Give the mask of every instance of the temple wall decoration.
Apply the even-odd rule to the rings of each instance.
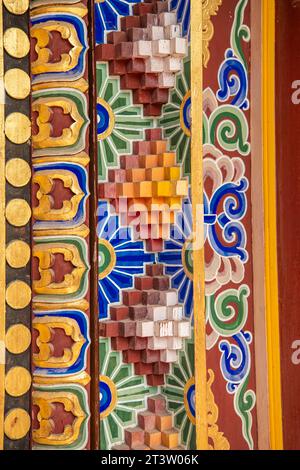
[[[2,1],[0,6],[1,38],[1,59],[0,63],[1,83],[5,87],[1,93],[1,236],[1,281],[0,354],[1,358],[0,373],[0,448],[9,449],[30,449],[30,427],[31,353],[30,347],[31,339],[31,275],[30,270],[31,248],[31,236],[30,227],[32,213],[30,191],[31,167],[30,130],[30,62],[29,19],[28,2],[24,1],[16,5],[11,0]]]
[[[298,107],[300,103],[298,65],[291,45],[300,46],[296,33],[300,0],[4,0],[0,2],[0,235],[0,444],[0,450],[68,450],[159,451],[293,449],[298,445],[299,408],[297,399],[300,341],[298,333],[298,218]]]
[[[89,143],[88,66],[88,16],[87,2],[32,2],[30,31],[31,39],[32,119],[32,199],[33,221],[32,271],[33,305],[32,332],[33,336],[32,353],[33,381],[32,398],[33,408],[32,437],[34,449],[84,449],[90,447],[90,312],[89,277],[90,265],[89,242],[89,174],[90,151]]]
[[[132,395],[144,384],[144,402],[139,402],[137,410],[127,409],[130,421],[119,424],[117,408],[126,410],[113,376],[107,377],[100,368],[100,393],[102,388],[100,407],[100,448],[142,448],[196,448],[194,348],[198,345],[193,330],[193,234],[190,178],[191,172],[191,119],[190,22],[189,2],[161,2],[154,1],[134,4],[131,14],[119,19],[117,31],[106,31],[96,48],[97,68],[97,87],[99,183],[99,277],[100,363],[106,368],[107,361],[116,354],[131,376],[141,377],[131,389]],[[207,361],[211,372],[209,396],[215,397],[214,406],[226,402],[218,412],[218,424],[209,431],[209,445],[213,448],[254,448],[256,444],[255,376],[251,358],[253,354],[253,312],[251,306],[251,212],[247,202],[251,169],[249,130],[249,59],[250,55],[249,6],[247,1],[203,2],[203,62],[204,66],[203,155],[205,250],[205,277],[207,332]],[[164,205],[162,213],[148,215],[148,208],[156,204]],[[154,418],[159,410],[166,415],[165,425]],[[133,269],[131,250],[135,250],[135,264]],[[224,17],[233,19],[220,27]],[[220,41],[226,46],[222,52],[219,46]]]
[[[250,60],[251,42],[250,19],[250,2],[242,0],[237,2],[223,1],[213,22],[217,37],[211,39],[209,46],[210,57],[204,69],[203,100],[203,126],[204,130],[203,145],[204,215],[206,236],[205,247],[205,274],[207,329],[207,367],[213,369],[215,376],[213,387],[217,404],[221,399],[223,403],[219,410],[219,422],[232,448],[252,449],[257,447],[254,342],[254,315],[252,295],[252,223],[250,198],[251,180],[251,145],[250,122],[251,105],[250,86]],[[233,18],[221,29],[222,13],[225,18]],[[223,48],[217,48],[215,41],[222,40]]]

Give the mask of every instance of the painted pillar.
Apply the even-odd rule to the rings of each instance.
[[[278,275],[279,295],[280,333],[282,407],[283,439],[284,449],[299,449],[300,445],[299,423],[300,419],[300,319],[299,313],[300,293],[299,271],[300,267],[300,246],[299,242],[300,228],[299,214],[300,202],[299,196],[300,190],[300,39],[299,31],[300,19],[300,2],[296,0],[277,0],[276,5],[276,150],[277,198]]]

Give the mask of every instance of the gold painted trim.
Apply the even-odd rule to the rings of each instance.
[[[78,163],[84,166],[85,167],[89,164],[90,160],[89,156],[85,152],[81,152],[79,153],[78,153],[73,156],[50,156],[44,157],[40,156],[36,157],[33,157],[33,164],[48,163],[57,162],[61,163],[62,162],[69,162]]]
[[[206,342],[205,307],[205,292],[204,253],[203,190],[202,149],[202,109],[203,71],[203,60],[202,3],[198,0],[191,0],[191,112],[191,121],[195,131],[192,135],[191,142],[191,181],[192,203],[193,225],[194,240],[193,253],[194,307],[195,368],[195,394],[196,416],[196,446],[198,450],[206,450],[208,446],[207,400]]]
[[[187,381],[184,387],[184,404],[187,415],[191,423],[194,425],[196,424],[196,419],[192,414],[190,410],[189,404],[188,402],[187,393],[189,389],[192,385],[195,385],[195,377],[193,376]]]
[[[5,241],[6,234],[5,207],[5,146],[4,123],[4,87],[3,83],[4,75],[4,70],[3,59],[4,55],[3,50],[3,4],[1,0],[0,5],[0,78],[1,88],[0,117],[0,251],[1,255],[0,272],[0,356],[0,450],[3,450],[4,440],[4,412],[5,390],[5,318],[6,314],[5,295],[6,276],[5,267]]]
[[[210,53],[209,46],[210,42],[214,35],[214,26],[211,20],[211,16],[216,15],[221,5],[223,0],[202,0],[202,5],[203,13],[202,17],[203,45],[203,64],[205,68],[206,68],[210,59]]]
[[[52,5],[40,6],[33,9],[31,15],[32,17],[43,14],[56,13],[69,13],[75,15],[76,15],[82,18],[86,16],[88,12],[88,8],[82,3],[77,3],[79,4],[71,5]]]
[[[106,139],[112,132],[114,128],[115,124],[115,117],[112,109],[110,105],[103,99],[99,97],[97,99],[97,104],[100,104],[107,112],[109,116],[109,124],[107,129],[103,132],[97,136],[99,142],[100,141]]]
[[[181,260],[184,271],[187,277],[191,280],[193,280],[193,272],[189,270],[186,261],[186,252],[189,250],[193,251],[192,250],[192,245],[193,241],[191,237],[188,237],[185,241],[185,242],[182,248],[181,255]]]
[[[191,132],[190,130],[185,124],[183,116],[184,111],[184,107],[188,99],[189,99],[191,95],[191,91],[189,89],[185,95],[180,106],[180,125],[185,135],[189,137],[191,136]]]
[[[263,70],[262,98],[263,102],[263,147],[264,213],[265,245],[265,274],[266,308],[267,343],[268,361],[269,401],[270,427],[270,445],[272,450],[283,450],[282,413],[281,387],[280,348],[279,317],[278,292],[277,249],[276,180],[275,102],[275,0],[262,0],[263,54],[262,66]]]
[[[223,432],[219,430],[218,422],[219,414],[219,409],[216,403],[212,387],[215,377],[214,371],[212,369],[208,369],[207,395],[207,405],[208,427],[208,436],[210,440],[209,449],[212,450],[230,450],[230,445],[228,439],[225,437]]]
[[[34,382],[35,384],[44,385],[49,385],[66,383],[70,383],[72,384],[77,383],[86,386],[90,383],[91,379],[90,375],[84,371],[80,373],[75,375],[74,375],[63,377],[62,376],[56,377],[51,376],[51,377],[34,375]]]
[[[32,394],[32,403],[40,408],[37,417],[39,425],[39,429],[33,429],[33,440],[35,444],[58,446],[66,446],[76,441],[79,437],[82,425],[88,416],[78,396],[71,391],[67,392],[64,390],[53,391],[53,393],[49,387],[49,391],[41,390],[34,390]],[[55,434],[52,429],[51,422],[51,411],[53,403],[58,403],[62,405],[64,409],[73,414],[74,418],[72,425],[66,425],[63,432],[60,434]]]
[[[86,299],[77,300],[77,301],[62,303],[51,303],[47,304],[42,302],[38,302],[34,301],[33,304],[34,309],[33,313],[35,313],[35,311],[45,311],[58,310],[62,310],[67,309],[71,307],[75,309],[86,311],[89,309],[89,303]]]
[[[54,236],[61,235],[74,235],[79,236],[83,238],[85,238],[89,235],[90,231],[88,227],[84,224],[83,224],[78,227],[72,228],[71,230],[69,229],[64,229],[57,231],[59,230],[55,229],[33,230],[33,236],[36,237]]]
[[[78,323],[75,319],[62,317],[53,315],[49,316],[45,315],[44,317],[36,317],[33,319],[32,326],[38,333],[36,340],[36,344],[39,351],[32,353],[33,363],[35,367],[40,368],[65,369],[74,365],[78,359],[85,344],[87,344],[87,341],[82,334]],[[53,329],[59,329],[63,330],[66,336],[72,340],[72,344],[64,349],[60,356],[54,356],[51,334]]]
[[[88,82],[83,78],[81,78],[74,81],[67,81],[55,82],[55,88],[74,88],[79,90],[83,92],[84,94],[88,89]],[[32,91],[36,91],[48,89],[52,89],[54,85],[52,81],[47,83],[41,83],[33,84],[32,87]]]
[[[117,391],[116,386],[112,380],[108,377],[107,376],[99,375],[99,380],[100,386],[101,388],[101,383],[103,383],[107,384],[111,391],[112,396],[112,400],[108,408],[104,411],[101,413],[100,411],[100,420],[102,420],[111,414],[114,409],[115,409],[117,401]]]
[[[100,252],[100,247],[101,245],[105,247],[108,251],[111,257],[111,259],[109,265],[102,272],[98,274],[98,279],[101,280],[108,276],[114,268],[116,264],[116,254],[113,247],[109,241],[105,239],[101,238],[99,241],[99,254]]]

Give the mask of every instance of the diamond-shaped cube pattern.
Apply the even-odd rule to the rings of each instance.
[[[179,431],[173,427],[173,415],[166,410],[166,404],[165,399],[162,395],[158,395],[148,398],[148,410],[138,413],[138,422],[136,427],[129,428],[125,430],[125,443],[112,448],[112,450],[184,450],[179,444]]]
[[[168,276],[163,275],[163,266],[159,264],[146,265],[146,275],[135,278],[135,289],[123,290],[123,304],[111,306],[110,311],[111,319],[100,323],[100,336],[111,337],[111,342],[113,349],[123,352],[123,361],[134,364],[136,374],[147,376],[148,385],[160,385],[164,383],[164,374],[169,373],[169,365],[177,360],[177,351],[183,348],[183,338],[190,338],[191,330],[190,322],[183,319],[183,308],[178,303],[177,291],[170,289]]]
[[[168,1],[147,0],[149,1],[137,4],[133,8],[134,15],[121,18],[121,31],[112,31],[107,36],[107,44],[102,44],[96,47],[96,60],[109,61],[110,74],[121,76],[121,88],[133,90],[134,103],[144,105],[144,114],[153,116],[160,115],[162,105],[168,101],[168,90],[175,86],[175,74],[181,70],[182,60],[187,55],[187,39],[181,36],[181,26],[177,24],[176,13],[168,11]]]
[[[110,199],[120,216],[122,226],[131,224],[135,239],[146,240],[147,250],[152,251],[160,251],[162,247],[162,241],[168,238],[170,233],[170,224],[174,222],[174,215],[181,207],[181,200],[188,195],[188,180],[180,178],[180,168],[176,163],[176,154],[167,151],[166,141],[161,139],[161,128],[146,130],[146,141],[134,142],[133,147],[134,155],[125,155],[120,158],[121,169],[109,169],[108,174],[108,182],[99,184],[99,196],[106,199]]]

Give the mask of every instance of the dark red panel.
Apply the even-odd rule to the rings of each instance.
[[[276,48],[276,93],[277,179],[278,237],[279,291],[280,324],[281,338],[281,363],[282,385],[283,419],[284,449],[300,449],[299,425],[300,421],[300,277],[300,219],[299,215],[300,209],[300,33],[300,2],[293,0],[277,0]]]

